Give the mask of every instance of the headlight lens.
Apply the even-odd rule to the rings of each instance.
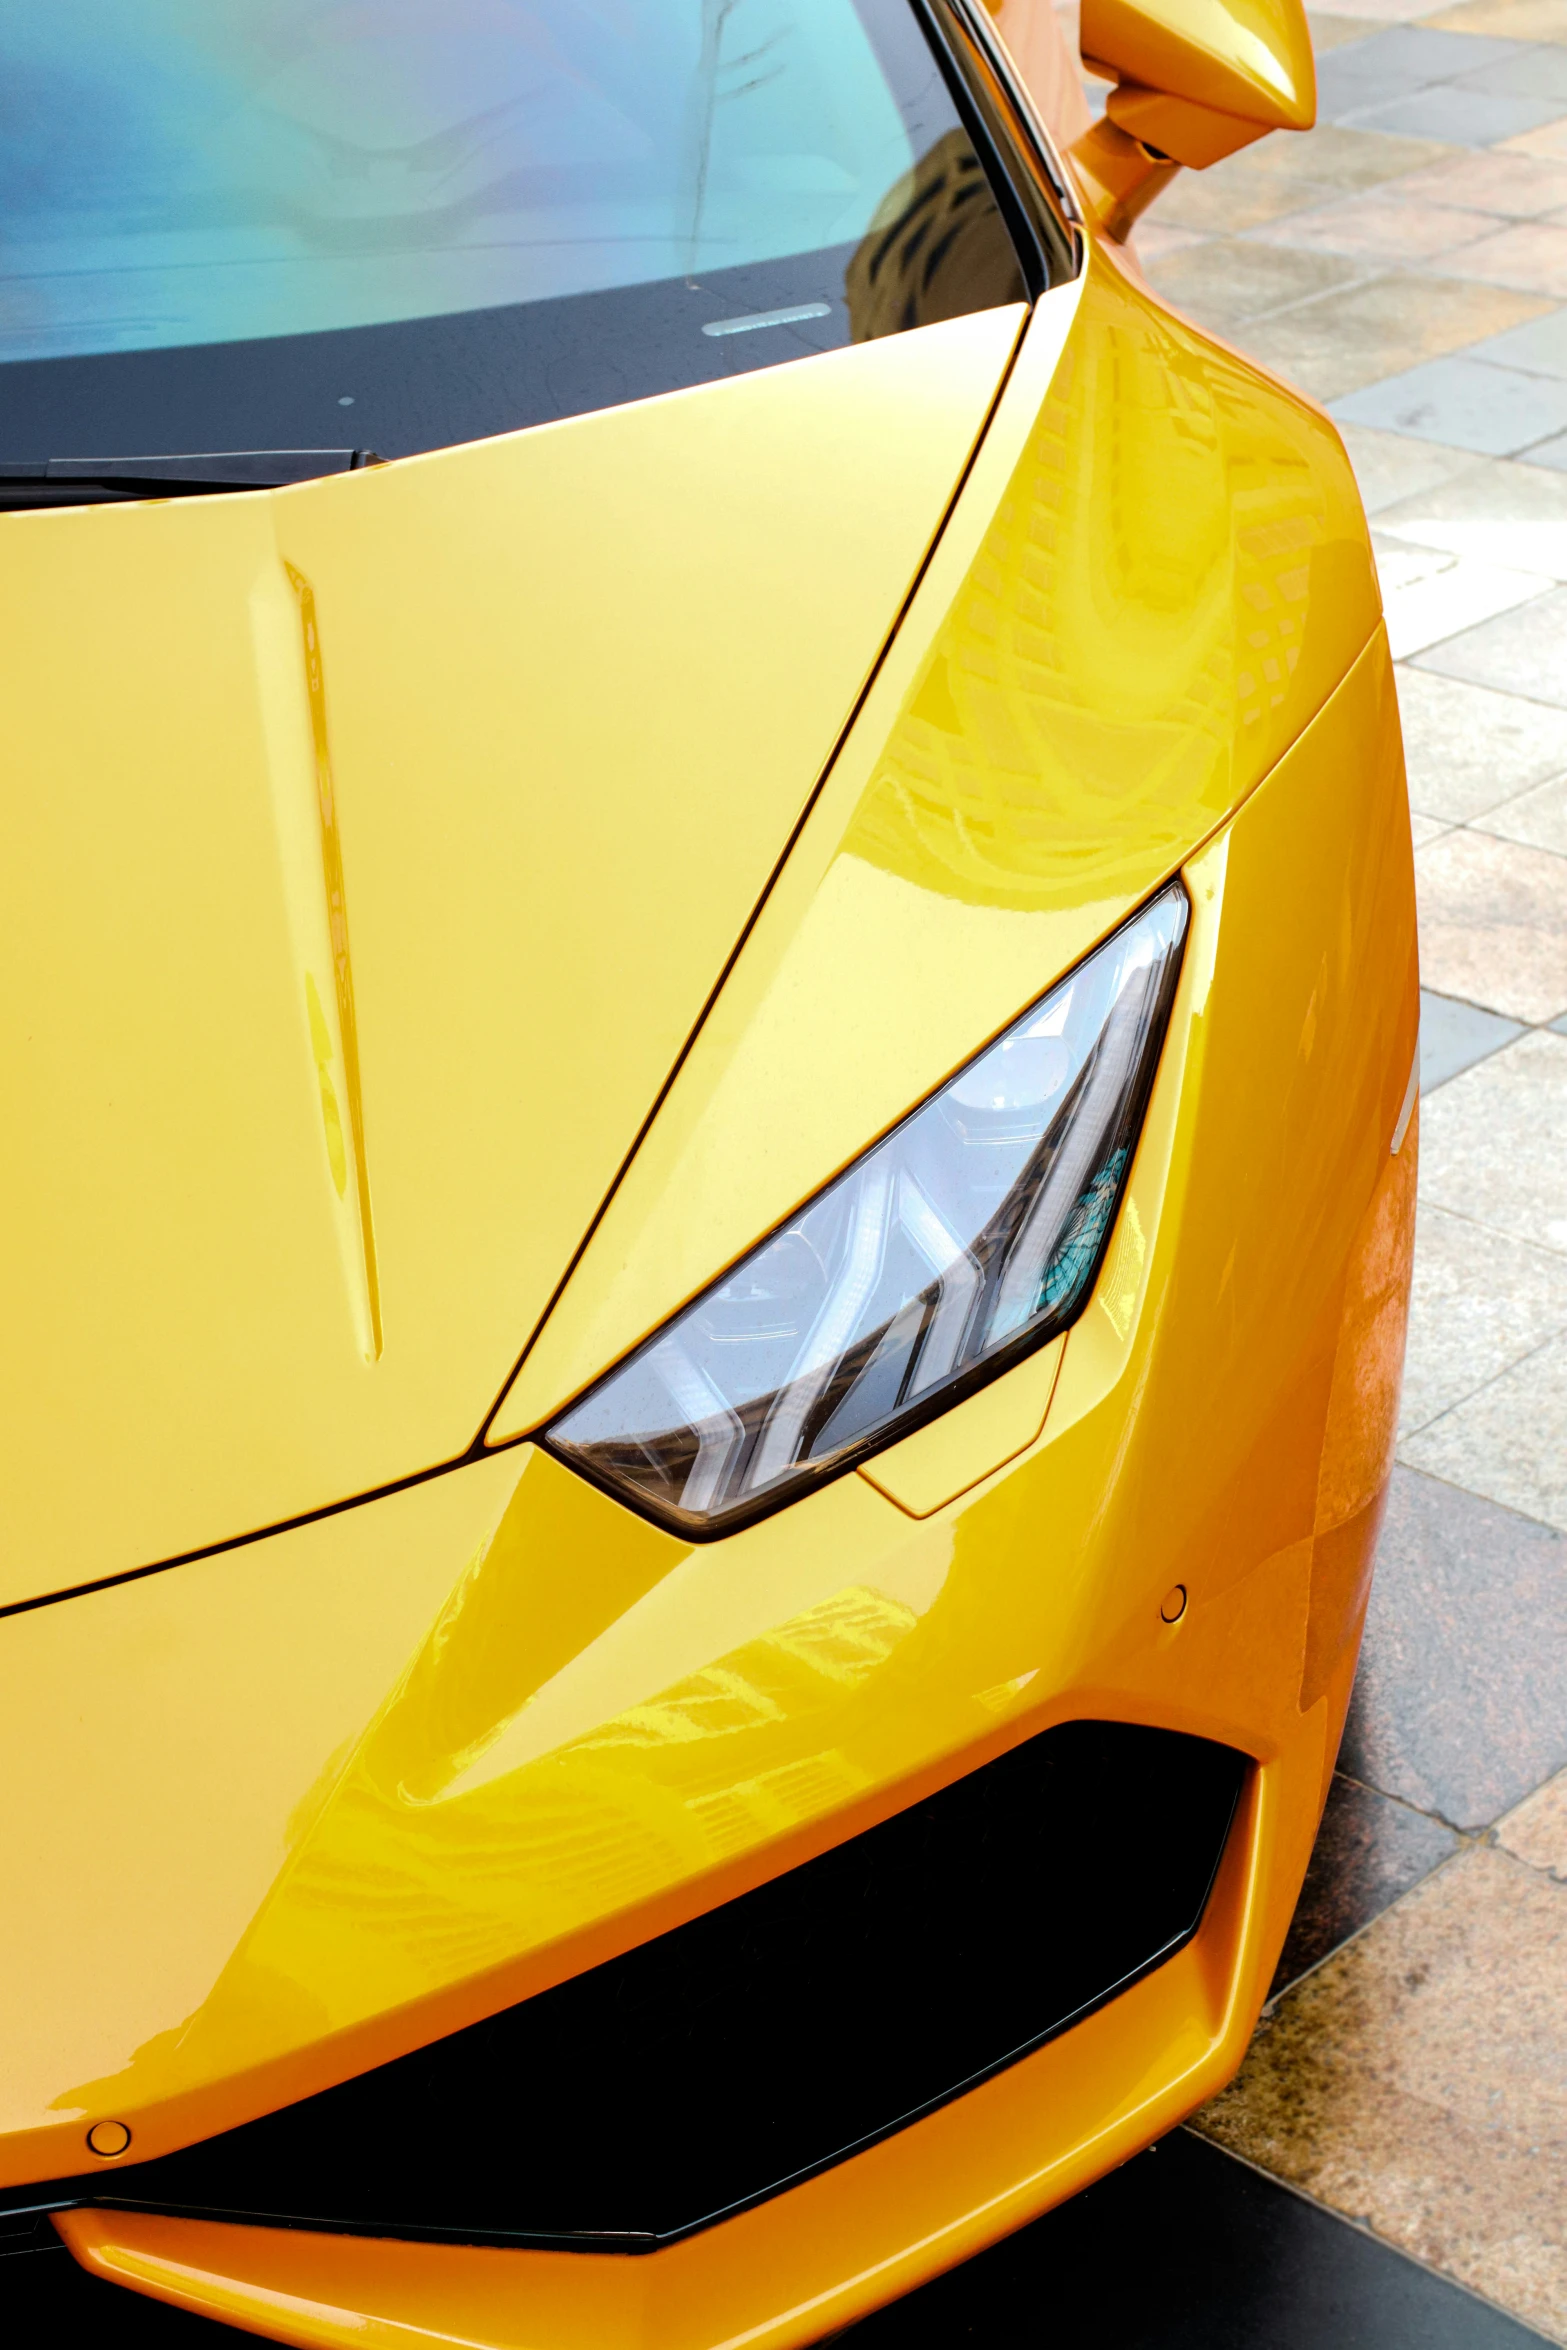
[[[932,1417],[1069,1324],[1088,1297],[1131,1158],[1168,1016],[1188,914],[1180,884],[1168,887],[945,1086],[552,1424],[544,1440],[563,1458],[642,1512],[688,1535],[724,1532],[783,1503]]]

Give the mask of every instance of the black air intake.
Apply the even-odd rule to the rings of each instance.
[[[478,2024],[296,2105],[169,2156],[99,2177],[13,2191],[0,2204],[37,2207],[78,2201],[394,2235],[644,2251],[766,2197],[944,2103],[1081,2019],[1180,1949],[1199,1925],[1247,1766],[1239,1753],[1189,1736],[1127,1725],[1080,1721],[1052,1729],[827,1853],[634,1950]]]

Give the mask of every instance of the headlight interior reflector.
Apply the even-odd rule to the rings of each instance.
[[[683,1534],[716,1535],[780,1505],[943,1410],[1068,1325],[1087,1299],[1113,1220],[1150,1089],[1178,972],[1188,901],[1172,883],[962,1071],[564,1413],[545,1434],[550,1448],[630,1505]]]

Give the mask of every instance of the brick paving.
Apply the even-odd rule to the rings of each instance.
[[[1266,2016],[1240,2079],[1196,2124],[1204,2133],[1557,2341],[1567,2343],[1567,865],[1567,0],[1476,0],[1435,13],[1370,0],[1312,20],[1319,56],[1319,127],[1179,180],[1137,234],[1146,273],[1181,308],[1325,402],[1341,428],[1370,511],[1406,725],[1425,980],[1420,1224],[1400,1454],[1354,1707],[1313,1867]]]

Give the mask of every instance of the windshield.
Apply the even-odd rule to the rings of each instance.
[[[989,184],[908,0],[51,0],[0,0],[0,456],[23,459],[210,449],[372,449],[386,457],[612,404],[1024,297],[1023,281]]]

